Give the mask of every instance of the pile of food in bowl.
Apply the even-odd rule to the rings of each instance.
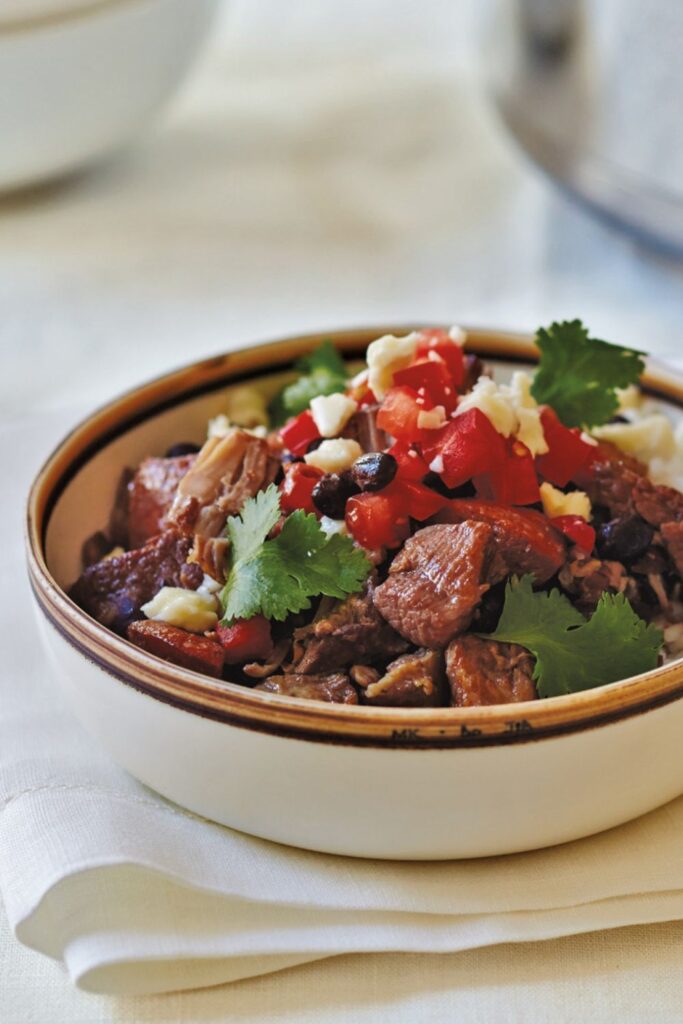
[[[497,380],[479,357],[468,352],[465,331],[432,329],[379,338],[368,345],[365,367],[352,372],[329,341],[298,362],[292,379],[268,403],[256,384],[233,391],[227,413],[211,420],[202,447],[176,439],[163,456],[152,453],[121,479],[108,527],[83,543],[84,570],[69,594],[93,618],[147,652],[195,671],[275,694],[335,703],[407,708],[503,704],[568,694],[646,672],[683,647],[683,493],[670,485],[677,468],[675,431],[666,416],[650,412],[637,386],[645,362],[640,352],[591,338],[579,320],[539,329],[536,340],[541,359],[533,375],[517,369],[507,381]]]

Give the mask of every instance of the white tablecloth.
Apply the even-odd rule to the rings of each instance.
[[[3,419],[102,399],[146,376],[245,340],[310,328],[388,320],[454,320],[531,328],[554,317],[582,316],[597,334],[672,355],[683,350],[683,271],[645,252],[569,205],[523,162],[487,108],[472,72],[476,4],[385,2],[303,5],[287,13],[271,0],[234,3],[202,67],[161,128],[141,147],[100,172],[63,186],[0,202],[0,274]],[[25,951],[0,930],[0,1021],[314,1020],[555,1020],[636,1021],[681,1002],[682,926],[660,925],[544,943],[447,956],[351,957],[195,995],[112,1001],[73,992],[54,966]]]

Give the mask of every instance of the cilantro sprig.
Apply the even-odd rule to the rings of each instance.
[[[325,595],[340,599],[360,590],[372,567],[364,553],[355,547],[349,537],[338,534],[328,537],[320,527],[315,516],[298,510],[287,517],[279,534],[270,540],[266,538],[280,518],[279,491],[272,485],[246,502],[239,515],[228,519],[226,531],[231,543],[229,572],[221,597],[224,623],[239,618],[249,618],[259,613],[282,622],[290,614],[310,608],[312,596]]]
[[[276,425],[282,422],[290,416],[298,414],[308,408],[311,400],[317,396],[343,392],[346,386],[347,376],[343,361],[331,341],[327,340],[311,353],[303,357],[295,364],[295,368],[300,374],[297,380],[283,388],[272,400],[270,406],[271,417]]]
[[[565,426],[590,428],[608,422],[618,409],[617,388],[623,388],[636,383],[645,367],[643,353],[590,337],[587,329],[580,320],[553,322],[548,328],[539,328],[535,340],[542,356],[531,390],[538,403],[551,406]]]
[[[555,696],[588,689],[644,672],[656,667],[663,639],[662,632],[651,624],[647,624],[636,615],[627,599],[622,595],[603,594],[592,617],[587,621],[560,591],[536,592],[532,588],[533,576],[525,575],[520,579],[513,577],[506,586],[504,607],[496,631],[484,638],[519,644],[528,649],[535,658],[534,680],[540,697]]]

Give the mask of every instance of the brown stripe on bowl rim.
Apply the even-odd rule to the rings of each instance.
[[[241,349],[186,366],[137,387],[100,408],[68,433],[47,459],[32,484],[27,504],[26,539],[28,570],[33,592],[46,619],[75,649],[119,681],[143,693],[188,712],[249,729],[320,742],[397,748],[404,747],[429,749],[499,745],[526,742],[588,729],[636,715],[683,698],[683,659],[633,678],[574,694],[524,703],[468,708],[397,709],[329,704],[280,696],[204,676],[160,660],[110,632],[76,606],[51,576],[45,560],[45,537],[50,515],[58,498],[80,467],[105,445],[131,428],[181,401],[236,383],[290,368],[293,361],[328,337],[347,357],[362,356],[369,342],[386,333],[400,334],[417,328],[413,325],[392,325],[341,331],[323,331]],[[468,329],[467,351],[488,358],[529,364],[537,360],[537,350],[528,336],[492,330]],[[683,376],[651,360],[643,382],[644,390],[683,407]]]

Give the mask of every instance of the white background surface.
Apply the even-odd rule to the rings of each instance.
[[[477,82],[487,57],[479,42],[481,6],[473,2],[360,0],[284,6],[271,0],[234,0],[196,76],[152,137],[102,170],[61,186],[0,201],[0,287],[3,418],[99,401],[151,374],[250,339],[305,329],[391,320],[451,320],[529,328],[555,317],[582,316],[597,334],[674,356],[683,352],[683,270],[588,218],[549,187],[503,136]],[[74,992],[52,964],[24,950],[0,929],[0,1022],[228,1020],[357,1021],[404,1020],[642,1021],[666,1001],[682,997],[683,927],[665,924],[518,948],[506,947],[457,956],[345,958],[202,994],[115,1001]]]

